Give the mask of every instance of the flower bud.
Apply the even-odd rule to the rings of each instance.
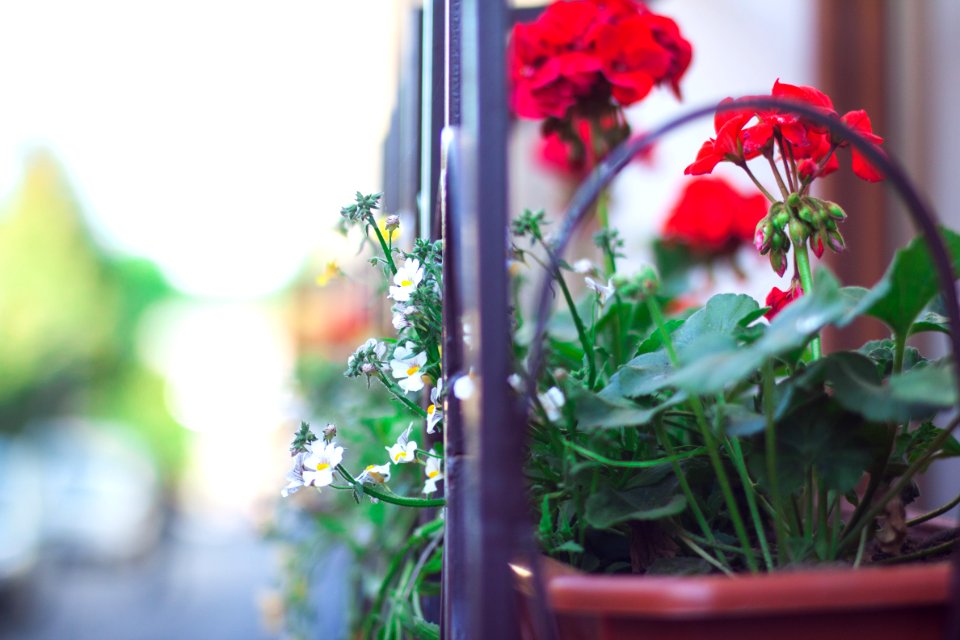
[[[782,277],[786,270],[787,266],[787,258],[785,252],[777,250],[770,252],[769,257],[771,266],[778,275]]]
[[[807,223],[811,225],[815,225],[816,221],[813,209],[809,205],[803,204],[798,210],[798,216],[802,221]]]
[[[789,221],[790,217],[789,213],[786,209],[782,208],[774,215],[773,220],[774,227],[778,229],[782,229]]]
[[[364,363],[361,367],[361,372],[368,376],[368,377],[377,374],[378,370],[375,364],[369,363]]]
[[[835,220],[831,219],[827,219],[824,223],[824,227],[828,230],[834,231],[838,228]]]
[[[398,215],[390,215],[386,217],[385,224],[385,228],[392,231],[400,226],[400,219]]]
[[[845,220],[847,216],[845,212],[840,206],[832,202],[828,202],[830,203],[826,203],[826,209],[830,216],[834,219],[840,221]]]
[[[337,430],[334,424],[328,424],[321,432],[324,440],[326,443],[330,443],[337,435]]]
[[[659,277],[654,267],[650,265],[644,265],[639,271],[636,277],[637,283],[639,284],[642,295],[647,296],[655,295],[659,290]]]
[[[809,244],[810,248],[816,256],[817,258],[821,258],[824,252],[824,244],[822,238],[820,234],[811,235],[809,239]]]
[[[845,242],[841,234],[838,230],[834,229],[827,232],[827,243],[833,251],[838,253],[844,250],[845,246]]]
[[[800,195],[795,192],[789,194],[786,201],[789,207],[794,210],[798,209],[802,204]]]
[[[762,255],[766,254],[770,250],[772,238],[774,234],[773,225],[768,217],[760,220],[756,227],[754,237],[754,245],[758,252]]]

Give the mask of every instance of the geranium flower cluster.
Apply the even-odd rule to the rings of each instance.
[[[753,240],[756,225],[767,213],[767,201],[762,194],[743,194],[721,178],[701,177],[687,183],[661,229],[664,240],[678,242],[697,253],[711,257],[732,252],[744,244],[748,244]]]
[[[544,159],[576,177],[588,171],[611,150],[630,136],[630,128],[621,110],[644,99],[656,85],[668,85],[680,97],[680,81],[692,60],[692,48],[672,19],[651,12],[643,3],[632,0],[569,0],[551,3],[535,22],[518,24],[513,29],[508,57],[512,109],[521,118],[544,119]]]
[[[620,106],[630,105],[644,98],[655,85],[667,84],[680,96],[679,82],[691,61],[692,49],[673,20],[653,13],[644,4],[630,0],[572,0],[550,4],[536,21],[514,26],[509,55],[509,69],[513,87],[511,100],[514,111],[521,117],[535,119],[550,117],[563,119],[574,105],[603,104],[613,100]]]
[[[788,267],[788,254],[792,246],[794,269],[789,290],[785,292],[775,288],[767,298],[773,315],[787,303],[803,294],[813,284],[807,248],[820,258],[827,246],[838,253],[846,245],[837,225],[847,216],[838,205],[809,195],[811,186],[816,179],[830,174],[839,168],[837,150],[849,146],[848,141],[836,135],[827,127],[786,109],[734,108],[738,100],[727,98],[715,114],[714,125],[716,136],[703,143],[693,163],[686,167],[685,174],[698,176],[711,173],[719,163],[728,162],[742,168],[771,204],[769,211],[757,224],[754,231],[754,243],[760,254],[768,256],[773,270],[783,277]],[[840,117],[829,96],[812,87],[782,83],[777,79],[770,95],[807,106],[829,118],[836,118],[878,147],[884,140],[874,133],[869,116],[862,110],[849,111]],[[776,197],[760,183],[748,165],[748,161],[761,157],[765,159],[776,181],[780,196]],[[864,180],[875,182],[884,178],[857,149],[853,149],[851,166],[854,173]]]

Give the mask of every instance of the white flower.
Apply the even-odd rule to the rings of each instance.
[[[426,363],[427,357],[425,352],[414,354],[415,344],[408,341],[405,346],[399,346],[395,349],[391,365],[393,377],[399,380],[398,384],[405,392],[415,392],[423,389],[424,383],[420,371]]]
[[[423,279],[424,271],[420,264],[419,260],[412,258],[408,258],[402,266],[398,268],[393,280],[395,284],[389,287],[389,297],[400,302],[405,302],[409,300],[412,293]]]
[[[603,285],[597,282],[590,277],[586,277],[585,280],[586,286],[598,294],[600,304],[603,305],[615,291],[612,279],[608,280],[607,285]]]
[[[584,258],[573,263],[572,267],[573,271],[579,274],[585,274],[592,273],[596,270],[593,262],[588,259]]]
[[[437,482],[443,479],[444,477],[441,467],[441,460],[432,456],[427,458],[425,468],[426,479],[423,491],[424,494],[433,494],[437,489]]]
[[[381,465],[369,465],[360,473],[356,479],[359,482],[367,484],[383,484],[389,481],[391,472],[389,463]]]
[[[303,461],[303,475],[304,485],[319,487],[330,485],[333,481],[333,471],[342,460],[343,454],[343,448],[331,442],[319,446],[316,442],[314,447]]]
[[[281,496],[285,498],[292,494],[297,492],[301,487],[305,486],[303,474],[304,472],[304,460],[308,454],[307,452],[300,452],[295,455],[293,469],[288,473],[286,477],[288,484],[281,489]]]
[[[390,456],[391,462],[395,464],[407,463],[415,460],[415,452],[418,444],[414,441],[409,441],[409,435],[412,427],[408,426],[406,430],[402,433],[395,444],[386,448]]]
[[[561,408],[565,403],[565,399],[560,389],[556,387],[552,387],[545,392],[538,394],[538,398],[546,413],[549,420],[554,421],[558,420],[561,416]]]
[[[443,411],[440,403],[442,391],[442,379],[440,379],[430,393],[431,403],[427,408],[427,419],[426,428],[428,434],[432,434],[436,431],[436,426],[443,418]]]
[[[455,397],[461,400],[465,400],[471,397],[475,391],[476,386],[475,381],[475,375],[472,369],[471,369],[468,374],[460,376],[454,383],[453,388],[453,393]]]
[[[406,310],[406,306],[398,304],[393,306],[392,324],[394,328],[398,332],[405,328],[410,326],[411,324],[407,316]]]
[[[525,386],[523,380],[520,375],[516,373],[511,373],[507,380],[509,385],[518,393],[523,393],[525,390]]]

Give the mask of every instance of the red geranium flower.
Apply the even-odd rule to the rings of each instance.
[[[790,287],[787,291],[783,291],[776,287],[773,287],[766,297],[765,305],[771,308],[763,315],[770,321],[785,308],[789,304],[803,295],[803,290],[799,280],[793,280]]]
[[[709,174],[719,162],[726,161],[741,163],[745,160],[755,157],[760,154],[760,146],[749,143],[745,144],[743,126],[754,116],[753,112],[740,110],[725,110],[716,112],[714,119],[716,138],[712,138],[704,143],[698,153],[696,160],[684,169],[684,174],[689,175],[698,175]],[[720,103],[727,104],[733,102],[732,98],[727,98]]]
[[[679,241],[696,251],[714,255],[732,251],[742,244],[752,242],[756,224],[767,214],[767,204],[763,195],[743,195],[723,179],[702,177],[690,180],[663,226],[664,239]]]
[[[570,123],[569,127],[549,129],[543,136],[539,150],[539,158],[546,165],[572,177],[581,178],[588,174],[609,151],[629,137],[630,129],[628,125],[614,114],[594,120],[574,117],[567,120],[562,124]],[[649,145],[645,150],[635,156],[634,161],[651,161],[655,147]]]

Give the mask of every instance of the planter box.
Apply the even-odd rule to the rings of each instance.
[[[599,639],[744,640],[852,640],[865,637],[874,640],[922,640],[943,638],[948,605],[949,561],[881,568],[808,570],[732,578],[720,576],[680,577],[607,576],[582,574],[554,561],[545,560],[542,566],[544,584],[563,640]],[[524,638],[535,638],[524,599]],[[527,578],[520,589],[529,594],[530,584]]]

